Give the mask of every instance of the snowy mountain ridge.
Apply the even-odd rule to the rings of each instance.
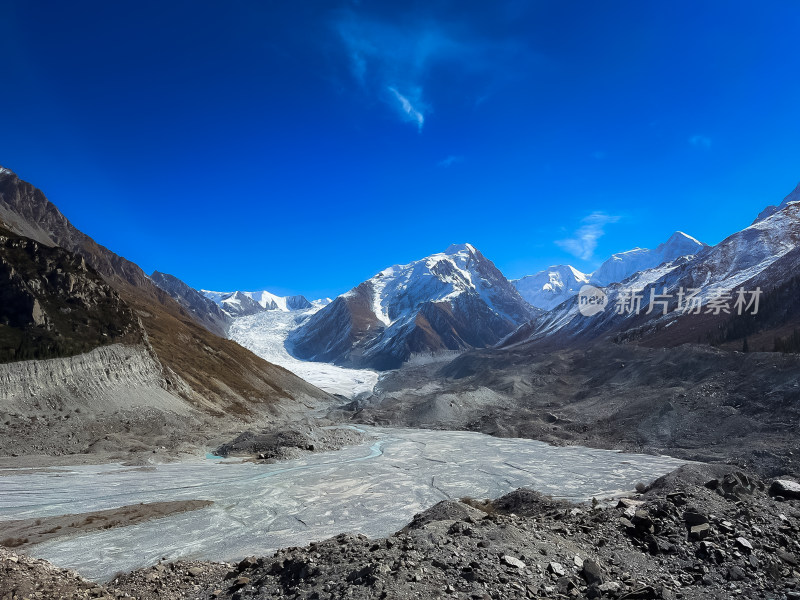
[[[669,239],[652,250],[638,247],[628,251],[615,254],[603,263],[591,276],[591,284],[599,286],[603,286],[622,281],[635,273],[653,268],[683,256],[695,255],[707,246],[691,236],[680,231],[675,231]]]
[[[225,292],[206,290],[200,290],[200,293],[217,304],[226,314],[233,318],[255,314],[267,310],[275,310],[286,312],[309,309],[315,306],[324,306],[327,299],[310,302],[302,295],[286,296],[279,296],[265,290],[247,292],[243,291]]]
[[[562,265],[552,266],[533,275],[526,276],[512,282],[520,292],[525,300],[533,306],[546,310],[552,310],[563,302],[577,295],[583,285],[590,284],[601,287],[622,281],[635,274],[675,260],[684,256],[692,256],[703,250],[707,245],[680,231],[675,231],[667,241],[652,249],[637,247],[631,250],[614,254],[608,259],[593,273],[583,273],[570,265]]]
[[[366,282],[371,286],[373,314],[388,327],[406,316],[423,302],[448,302],[465,293],[476,293],[496,314],[509,319],[518,319],[520,315],[519,307],[509,305],[504,295],[509,293],[507,280],[498,278],[495,273],[491,273],[481,268],[480,261],[484,257],[470,244],[453,244],[444,251],[404,265],[395,265],[383,270]],[[358,293],[356,287],[343,295],[349,298]]]
[[[776,206],[772,205],[768,206],[759,214],[754,222],[754,224],[767,218],[786,207],[790,203],[800,201],[800,183],[798,183],[794,190],[787,195],[780,204]]]
[[[580,314],[577,301],[565,302],[538,319],[524,326],[504,341],[506,345],[524,341],[542,339],[558,335],[562,339],[587,339],[611,332],[672,327],[675,322],[696,317],[681,311],[676,304],[679,290],[697,290],[697,296],[704,308],[712,299],[728,295],[741,286],[753,281],[777,261],[800,246],[800,200],[787,200],[782,208],[729,236],[714,247],[708,246],[695,255],[685,256],[651,269],[638,272],[620,282],[614,283],[605,288],[608,308],[599,314],[588,317]],[[632,291],[642,297],[642,311],[630,312],[616,310],[624,294],[629,296]],[[647,315],[646,310],[651,294],[668,296],[670,300],[668,314],[659,309]],[[784,277],[791,277],[794,273],[786,273]],[[780,281],[770,281],[774,285]]]
[[[570,265],[556,265],[532,275],[525,276],[512,282],[525,300],[533,306],[546,310],[551,310],[569,298],[577,295],[581,287],[589,283],[591,274],[584,274]]]
[[[453,244],[444,251],[407,264],[389,267],[337,298],[329,305],[314,315],[291,335],[288,342],[297,357],[308,360],[319,360],[382,369],[396,367],[415,352],[430,352],[488,346],[537,314],[538,310],[529,305],[495,266],[470,244]]]

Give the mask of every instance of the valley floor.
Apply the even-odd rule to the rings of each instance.
[[[797,475],[800,369],[796,357],[754,353],[749,355],[692,347],[667,350],[611,345],[550,352],[534,349],[470,352],[454,359],[425,361],[385,375],[377,384],[359,372],[332,367],[333,380],[357,397],[338,406],[320,402],[267,420],[195,431],[187,415],[151,420],[146,413],[113,418],[119,433],[103,435],[104,423],[89,414],[61,415],[57,408],[32,406],[30,415],[17,409],[2,416],[10,425],[4,435],[6,454],[18,444],[24,456],[2,458],[0,471],[0,517],[15,522],[0,539],[94,578],[111,579],[106,586],[82,580],[45,562],[0,550],[0,598],[47,597],[226,598],[534,598],[583,597],[633,600],[637,598],[800,598],[798,500],[766,494],[770,476]],[[93,526],[99,513],[146,503],[209,501],[210,506],[154,520],[133,516],[130,523],[88,532],[74,519],[65,525],[72,535],[62,537],[48,519],[72,514]],[[692,465],[668,476],[632,504],[576,507],[514,489],[526,487],[576,501],[628,491],[691,459],[730,465]],[[370,439],[318,435],[320,425],[371,423]],[[191,459],[203,445],[247,453],[248,462]],[[630,456],[566,444],[646,452],[650,456]],[[493,503],[457,501],[460,497],[496,497],[511,494]],[[38,444],[65,454],[59,457],[35,456],[37,449]],[[237,561],[249,553],[260,557],[235,565],[210,561]],[[25,532],[50,536],[34,546]],[[133,462],[127,466],[96,464],[112,460]],[[136,443],[115,454],[121,440]],[[318,452],[345,445],[338,453]],[[192,562],[160,563],[190,557]]]
[[[107,579],[117,572],[152,565],[162,557],[236,561],[250,554],[262,554],[347,532],[379,537],[392,533],[435,502],[470,496],[491,499],[525,486],[576,502],[620,495],[681,465],[683,461],[647,455],[631,455],[579,447],[561,448],[530,440],[493,438],[479,433],[368,428],[365,442],[333,452],[311,453],[302,457],[270,464],[237,459],[184,461],[146,467],[126,467],[119,464],[54,468],[38,473],[8,474],[0,479],[0,538],[22,538],[19,520],[43,519],[42,526],[64,513],[82,513],[64,526],[121,506],[169,502],[208,501],[208,507],[129,527],[105,528],[89,533],[67,528],[64,536],[42,541],[29,551],[62,567],[71,567],[92,578]]]
[[[795,600],[800,597],[799,545],[800,500],[782,497],[754,476],[721,467],[696,465],[682,468],[652,483],[644,493],[608,506],[572,505],[523,489],[490,502],[446,500],[417,515],[402,529],[383,538],[345,533],[326,540],[240,560],[238,564],[198,561],[158,562],[154,566],[115,576],[106,584],[98,584],[42,561],[0,548],[0,598],[129,598],[160,600],[275,598],[319,599],[350,598],[461,598],[498,600],[532,598],[599,598],[611,600],[764,598],[778,600]]]

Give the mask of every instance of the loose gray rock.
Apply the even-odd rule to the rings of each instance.
[[[769,494],[772,496],[781,496],[785,498],[800,499],[800,484],[794,481],[783,479],[778,479],[773,481],[769,489]]]
[[[598,585],[603,583],[603,577],[602,572],[598,564],[593,559],[585,559],[583,562],[582,571],[581,573],[585,581],[590,585]]]
[[[520,569],[524,569],[526,566],[524,562],[512,556],[508,555],[502,556],[502,560],[506,565],[514,567]]]

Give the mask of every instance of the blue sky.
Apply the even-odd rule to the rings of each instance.
[[[745,1],[664,2],[367,2],[94,2],[44,3],[5,1],[1,24],[0,163],[39,187],[80,229],[149,272],[156,269],[177,275],[193,286],[214,289],[261,289],[319,297],[339,294],[391,264],[408,262],[460,242],[472,242],[511,279],[563,262],[589,272],[612,252],[657,245],[678,228],[710,244],[749,224],[765,205],[778,203],[800,181],[800,52],[797,48],[800,4],[785,0],[759,6]]]

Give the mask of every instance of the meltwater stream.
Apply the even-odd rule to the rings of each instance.
[[[163,557],[234,561],[249,555],[265,555],[282,547],[302,545],[343,532],[359,532],[371,537],[389,535],[409,522],[413,515],[446,498],[497,497],[522,486],[577,501],[604,497],[632,489],[638,481],[648,482],[684,463],[668,457],[627,454],[581,447],[555,447],[533,440],[496,438],[477,433],[402,429],[364,428],[377,439],[358,446],[275,464],[234,463],[216,460],[197,460],[143,468],[125,467],[119,464],[53,468],[41,473],[0,476],[0,521],[93,511],[156,501],[203,499],[214,501],[210,507],[132,526],[91,533],[33,546],[28,553],[102,581],[117,573],[153,564]]]

